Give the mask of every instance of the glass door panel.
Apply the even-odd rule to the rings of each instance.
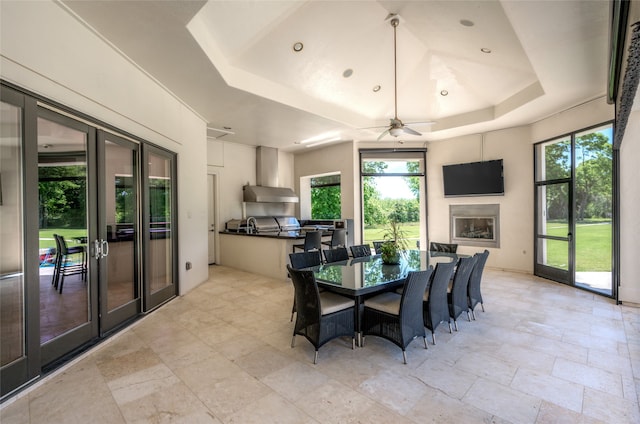
[[[26,353],[25,322],[25,296],[23,228],[22,175],[22,147],[23,143],[22,124],[22,108],[3,102],[0,106],[0,116],[2,139],[0,143],[0,367],[5,367],[24,357]]]
[[[88,189],[90,182],[88,166],[89,160],[90,133],[88,126],[42,109],[37,122],[39,221],[39,240],[40,342],[42,346],[42,363],[47,364],[91,339],[97,332],[96,307],[97,292],[92,285],[93,277],[89,246],[89,212]]]
[[[100,162],[102,169],[101,198],[105,209],[100,211],[100,239],[106,242],[100,260],[101,321],[100,328],[103,333],[113,328],[126,320],[136,316],[140,311],[139,269],[138,262],[139,233],[138,168],[137,164],[138,148],[136,144],[110,134],[100,131],[99,136],[100,151],[103,151],[104,163]]]
[[[538,185],[536,199],[537,209],[536,234],[536,271],[537,275],[567,283],[571,282],[571,258],[572,242],[570,206],[570,199],[571,187],[569,182]]]
[[[173,156],[158,149],[148,148],[144,162],[146,183],[145,192],[147,216],[145,218],[145,252],[146,256],[145,311],[153,308],[177,294],[177,279],[175,259],[176,245],[175,222],[175,160]]]
[[[575,258],[575,285],[612,296],[612,250],[613,230],[612,226],[613,208],[613,168],[612,127],[608,125],[576,134],[575,144],[576,149],[575,192],[576,201]]]

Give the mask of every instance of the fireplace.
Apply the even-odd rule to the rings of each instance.
[[[499,247],[499,204],[474,204],[470,205],[450,205],[450,236],[451,242],[461,245],[487,247]]]

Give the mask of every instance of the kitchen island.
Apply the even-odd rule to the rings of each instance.
[[[289,262],[289,254],[293,252],[293,244],[303,244],[305,236],[305,230],[291,231],[256,233],[251,234],[238,232],[226,231],[220,232],[220,264],[226,266],[278,279],[287,279],[287,273],[286,266]],[[332,232],[328,231],[322,237],[329,240]]]

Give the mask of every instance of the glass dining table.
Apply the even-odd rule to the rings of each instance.
[[[380,255],[375,255],[343,261],[324,264],[309,268],[313,272],[319,287],[356,299],[355,320],[358,345],[361,345],[361,311],[364,298],[381,292],[390,291],[402,286],[409,272],[414,271],[425,270],[439,262],[450,262],[455,261],[464,256],[452,253],[434,252],[428,251],[410,250],[404,252],[401,256],[400,263],[395,265],[384,264]]]

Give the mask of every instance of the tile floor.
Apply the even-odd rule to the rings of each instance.
[[[414,341],[408,348],[408,364],[403,366],[401,350],[385,340],[368,337],[364,348],[350,349],[350,339],[337,339],[321,348],[318,365],[312,365],[313,347],[300,336],[294,349],[290,348],[292,325],[289,321],[292,296],[292,284],[218,266],[211,266],[209,280],[185,296],[177,298],[1,406],[1,423],[271,423],[461,423],[640,423],[640,309],[617,305],[605,298],[523,274],[486,269],[483,281],[486,312],[478,310],[476,322],[460,321],[459,332],[450,335],[446,325],[437,328],[437,345],[424,349],[422,341]]]

